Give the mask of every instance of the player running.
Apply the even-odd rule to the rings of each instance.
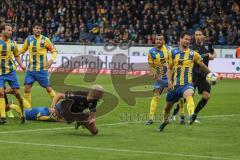
[[[207,66],[203,63],[200,55],[196,52],[188,48],[191,40],[191,36],[190,33],[186,32],[182,32],[180,36],[180,38],[179,47],[177,48],[172,49],[169,55],[168,74],[168,86],[170,90],[167,95],[164,115],[163,116],[163,123],[158,127],[159,131],[163,131],[165,126],[169,123],[168,117],[169,118],[170,111],[174,103],[177,102],[182,96],[186,101],[186,102],[188,113],[190,117],[190,125],[194,122],[196,118],[196,114],[194,114],[194,111],[195,107],[193,99],[194,89],[192,82],[192,77],[193,79],[192,73],[194,62],[204,69],[208,74],[210,71]]]
[[[198,93],[202,95],[202,99],[199,101],[195,110],[194,113],[196,114],[200,113],[198,112],[203,109],[207,103],[210,97],[211,86],[206,80],[206,73],[202,71],[200,66],[196,64],[194,64],[193,71],[193,80],[194,88],[197,89],[198,89]],[[195,32],[194,37],[195,40],[191,48],[195,51],[199,53],[203,60],[203,63],[207,66],[208,66],[209,60],[214,60],[215,57],[216,59],[216,54],[211,44],[203,42],[205,37],[202,30],[201,29],[197,29]],[[173,115],[174,117],[177,113],[178,108],[175,108],[173,114],[175,115]]]
[[[168,86],[167,73],[168,56],[170,49],[170,47],[166,45],[165,44],[164,36],[159,34],[158,33],[155,37],[155,42],[156,46],[154,48],[150,49],[148,56],[148,61],[149,67],[153,76],[154,80],[153,87],[153,91],[154,95],[151,101],[150,106],[149,119],[146,123],[147,125],[151,125],[153,124],[157,108],[159,104],[160,95],[163,93],[164,89],[167,89]]]
[[[154,124],[153,123],[153,122],[157,108],[159,104],[159,102],[160,96],[164,89],[167,88],[167,66],[168,56],[168,52],[170,49],[169,47],[165,45],[165,41],[163,35],[158,34],[158,35],[155,36],[155,42],[156,46],[153,48],[149,50],[148,58],[148,62],[150,70],[153,76],[155,82],[153,84],[153,92],[154,94],[151,101],[150,105],[149,120],[145,123],[148,125]]]
[[[53,98],[55,96],[55,92],[50,85],[48,77],[48,70],[51,66],[57,55],[57,51],[56,50],[49,39],[41,34],[42,30],[42,25],[39,23],[35,23],[33,26],[33,35],[28,36],[28,37],[24,42],[21,52],[23,55],[28,49],[29,51],[29,58],[30,60],[27,71],[24,84],[25,86],[25,94],[24,96],[27,101],[31,104],[31,88],[35,81],[37,81],[40,85],[41,86],[46,89],[47,93]],[[51,60],[47,60],[47,53],[49,50],[52,54]]]
[[[13,91],[13,93],[17,99],[19,103],[21,108],[21,113],[23,110],[23,99],[20,93],[20,84],[19,86],[16,70],[16,66],[14,62],[14,58],[20,67],[24,70],[27,68],[22,64],[22,63],[20,59],[18,47],[16,42],[12,40],[11,40],[13,29],[12,31],[12,26],[9,24],[5,23],[3,24],[2,24],[0,28],[1,32],[0,43],[0,90],[0,114],[1,118],[0,120],[0,124],[4,124],[7,122],[6,117],[6,112],[5,108],[6,104],[4,96],[4,92],[5,84],[7,81]],[[24,115],[21,120],[21,123],[25,123],[25,120]]]

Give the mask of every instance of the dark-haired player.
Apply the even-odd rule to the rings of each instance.
[[[186,32],[182,32],[180,36],[180,38],[179,47],[172,49],[169,55],[168,70],[168,86],[170,90],[167,95],[165,109],[163,117],[163,123],[161,123],[159,127],[159,131],[163,131],[165,126],[169,123],[169,115],[173,104],[183,97],[186,101],[187,108],[188,112],[188,114],[190,117],[190,124],[191,124],[195,121],[196,117],[194,113],[195,107],[193,99],[194,89],[194,87],[192,83],[192,77],[193,79],[192,72],[194,63],[199,64],[197,65],[201,66],[208,74],[210,71],[207,66],[203,63],[201,57],[197,52],[190,49],[189,45],[191,41],[191,37],[190,33]]]
[[[4,96],[4,92],[5,84],[7,81],[13,91],[13,93],[17,99],[23,111],[23,99],[20,93],[20,84],[19,86],[16,70],[16,66],[14,62],[14,58],[20,67],[24,70],[26,69],[24,65],[22,63],[20,59],[18,47],[16,42],[12,40],[11,39],[13,30],[11,25],[6,23],[3,23],[0,28],[1,33],[0,42],[0,118],[0,124],[5,124],[6,122],[6,115],[5,110],[6,104]],[[23,116],[22,119],[22,123],[25,123],[25,120]]]
[[[33,83],[37,81],[40,85],[41,86],[46,89],[47,93],[53,98],[55,96],[55,92],[50,85],[49,79],[48,76],[48,70],[51,65],[56,58],[57,54],[56,50],[49,39],[41,34],[42,30],[42,26],[41,23],[35,23],[33,26],[33,35],[28,36],[24,42],[21,52],[23,55],[28,49],[29,53],[29,58],[30,60],[27,71],[24,84],[25,86],[25,94],[24,96],[27,101],[31,104],[31,90]],[[47,54],[49,50],[52,54],[52,56],[50,60],[47,59]]]
[[[206,72],[204,72],[198,64],[194,64],[193,71],[193,80],[194,88],[197,89],[198,89],[198,93],[202,95],[202,99],[198,102],[197,106],[194,112],[196,114],[198,114],[200,110],[202,110],[206,105],[210,97],[211,86],[206,80]],[[216,56],[216,54],[212,46],[212,44],[204,42],[205,37],[202,30],[201,29],[197,29],[194,34],[194,42],[191,48],[193,50],[199,53],[203,60],[203,63],[207,66],[208,66],[209,60],[213,60]],[[175,108],[173,114],[176,114],[178,109],[179,108]]]

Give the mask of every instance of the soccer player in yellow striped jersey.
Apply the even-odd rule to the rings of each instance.
[[[149,51],[148,58],[148,62],[150,70],[154,78],[153,89],[154,95],[151,101],[150,106],[149,118],[146,124],[149,125],[153,124],[154,119],[158,104],[159,104],[159,99],[161,94],[165,88],[167,88],[168,83],[167,82],[167,70],[168,52],[170,51],[170,47],[169,47],[165,45],[165,41],[163,35],[157,34],[155,37],[155,47],[151,48]]]
[[[180,38],[179,47],[172,49],[169,55],[168,74],[168,88],[171,89],[168,93],[167,95],[165,109],[163,117],[163,123],[158,127],[159,131],[163,131],[164,127],[168,124],[168,120],[171,108],[172,108],[173,104],[179,100],[182,96],[186,101],[186,102],[188,113],[190,117],[190,124],[191,124],[195,121],[196,117],[194,113],[195,106],[194,103],[193,99],[194,89],[192,82],[192,71],[194,63],[198,64],[206,73],[209,73],[210,71],[207,66],[203,63],[201,57],[198,53],[194,51],[189,49],[189,45],[191,40],[191,34],[185,31],[181,33]]]
[[[49,39],[41,34],[42,30],[42,25],[39,23],[35,23],[33,26],[33,35],[28,36],[27,38],[24,42],[23,46],[21,50],[21,53],[25,53],[28,49],[29,53],[29,63],[26,75],[24,84],[25,86],[25,98],[31,105],[31,89],[34,82],[37,81],[40,85],[41,86],[46,89],[46,90],[52,99],[55,95],[55,92],[50,85],[50,83],[48,77],[48,68],[51,67],[51,66],[57,55],[57,51],[56,50]],[[49,50],[52,54],[51,60],[47,60],[47,54]]]
[[[6,122],[6,116],[5,109],[6,103],[4,97],[4,92],[5,84],[7,81],[13,91],[13,93],[19,102],[20,105],[23,113],[23,99],[20,93],[20,84],[19,86],[16,70],[16,66],[13,60],[15,59],[19,66],[24,70],[27,68],[22,64],[22,63],[20,59],[18,47],[16,42],[12,40],[11,41],[12,31],[12,26],[9,24],[5,23],[3,24],[2,24],[0,28],[1,32],[0,43],[0,90],[0,114],[1,118],[0,120],[0,124],[5,124]],[[21,123],[25,123],[25,119],[23,115]]]

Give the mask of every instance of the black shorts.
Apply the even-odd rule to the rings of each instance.
[[[205,77],[201,75],[195,75],[194,73],[193,78],[193,82],[195,90],[198,89],[198,93],[201,94],[202,94],[203,91],[205,91],[209,93],[211,92],[211,85],[206,81],[206,77]]]

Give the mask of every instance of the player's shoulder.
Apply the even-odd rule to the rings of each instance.
[[[29,35],[25,40],[26,40],[29,45],[30,43],[30,42],[34,40],[34,36],[33,35]]]
[[[180,51],[179,47],[173,47],[171,50],[172,55],[176,55],[176,54],[180,53]]]
[[[45,41],[50,42],[50,39],[47,37],[43,35],[42,36],[41,40],[47,42]]]
[[[10,44],[13,46],[17,45],[17,42],[13,40],[10,40]]]
[[[149,55],[153,58],[155,59],[156,57],[157,49],[154,47],[149,50]]]
[[[157,48],[153,47],[149,49],[149,53],[156,53],[156,49]]]

